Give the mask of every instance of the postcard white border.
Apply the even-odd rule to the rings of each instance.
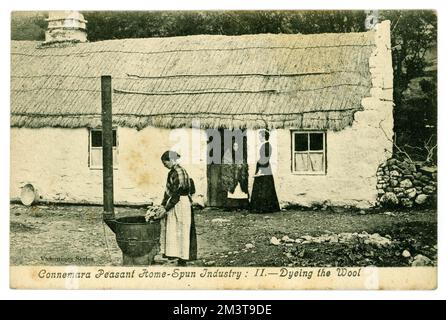
[[[297,2],[289,0],[251,1],[240,1],[236,0],[214,1],[203,0],[191,1],[167,0],[151,4],[144,1],[136,1],[130,0],[120,3],[102,3],[98,1],[84,0],[78,0],[75,4],[76,8],[71,8],[66,4],[56,0],[25,1],[20,0],[2,1],[0,5],[0,37],[2,45],[1,55],[2,66],[0,75],[1,87],[1,113],[0,120],[2,156],[0,160],[3,178],[0,185],[0,194],[2,213],[0,217],[0,240],[1,246],[0,255],[0,299],[123,299],[176,299],[298,299],[444,299],[446,295],[446,286],[445,275],[441,271],[445,263],[444,249],[446,235],[443,214],[445,207],[445,201],[441,194],[445,178],[443,170],[439,170],[439,206],[438,210],[439,236],[439,260],[438,289],[434,291],[313,291],[299,291],[291,290],[274,291],[206,290],[187,292],[180,290],[158,291],[160,290],[128,291],[124,296],[121,291],[91,291],[31,290],[15,290],[9,289],[9,178],[9,101],[10,21],[10,11],[15,10],[81,9],[86,10],[172,10],[185,9],[189,10],[208,9],[366,9],[367,3],[350,0],[326,1],[312,1],[306,0]],[[370,3],[370,9],[437,9],[439,20],[439,57],[444,50],[444,37],[445,33],[443,19],[445,12],[443,2],[430,0],[414,1],[395,0],[390,2],[386,0],[376,0]],[[439,88],[443,88],[442,81],[442,76],[445,72],[444,67],[440,58],[439,63]],[[444,123],[445,113],[444,108],[438,107],[438,124]],[[439,147],[439,167],[443,166],[444,155],[443,148]],[[444,137],[444,130],[440,125],[439,130],[439,145]],[[443,105],[444,99],[440,90],[438,106]]]

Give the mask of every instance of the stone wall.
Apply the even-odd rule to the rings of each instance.
[[[401,159],[391,158],[379,166],[377,173],[377,178],[378,204],[383,207],[403,207],[410,208],[414,206],[425,206],[434,204],[436,201],[437,179],[437,167],[427,166],[420,163],[414,163],[407,159]]]

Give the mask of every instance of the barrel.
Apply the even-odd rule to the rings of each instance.
[[[115,226],[115,230],[117,243],[125,256],[133,258],[141,257],[147,255],[155,249],[159,245],[160,233],[160,221],[156,221],[146,222],[145,217],[143,216],[129,216],[116,219]]]

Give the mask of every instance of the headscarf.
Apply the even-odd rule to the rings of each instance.
[[[161,157],[161,161],[175,161],[179,159],[180,157],[180,156],[177,152],[170,150],[168,150],[163,153]]]

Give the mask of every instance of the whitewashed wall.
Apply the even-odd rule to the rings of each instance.
[[[88,165],[88,129],[80,129],[44,128],[40,129],[11,128],[11,199],[19,198],[21,188],[25,183],[30,183],[37,187],[43,199],[53,201],[102,203],[102,170],[90,169]],[[187,158],[187,150],[179,150],[175,146],[178,142],[178,134],[172,136],[172,131],[165,129],[149,128],[139,131],[127,128],[118,128],[118,169],[114,171],[114,191],[115,201],[119,203],[146,203],[152,201],[161,202],[168,170],[161,164],[160,157],[163,152],[169,149],[177,149],[183,156],[182,162],[195,181],[197,190],[197,198],[203,197],[206,192],[206,168],[204,164],[204,152],[198,163],[192,164]],[[180,137],[192,137],[192,133],[199,130],[184,130]],[[200,139],[204,144],[201,149],[205,152],[206,140]],[[198,148],[196,143],[193,148]]]

